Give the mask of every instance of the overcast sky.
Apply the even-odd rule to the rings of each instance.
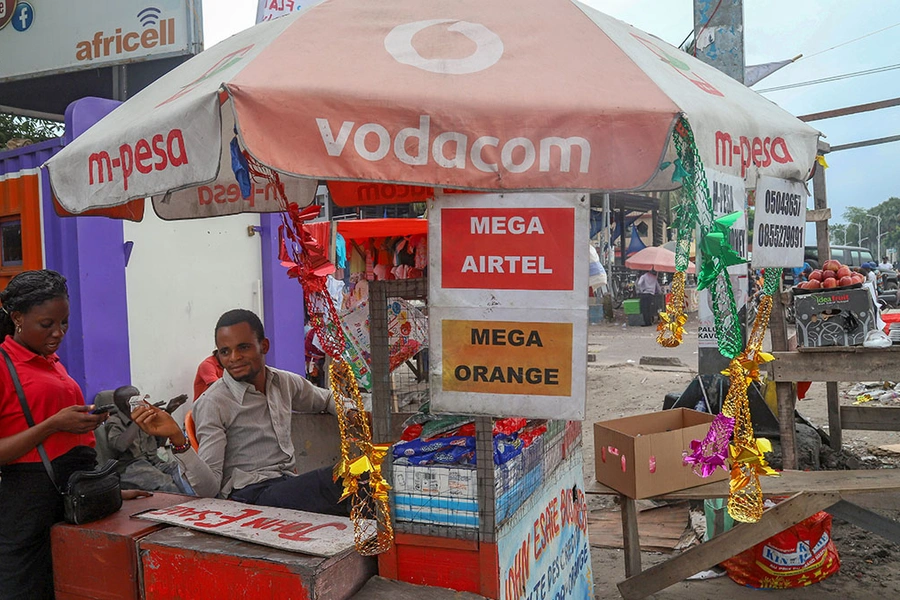
[[[845,0],[745,0],[745,49],[747,65],[788,59],[802,53],[805,57],[754,85],[756,90],[900,64],[900,0],[878,0],[867,2],[852,2]],[[900,196],[900,141],[871,147],[837,152],[828,156],[827,185],[829,205],[837,222],[841,222],[844,210],[848,206],[870,208],[893,196]],[[796,115],[804,114],[893,98],[900,96],[900,73],[899,69],[782,91],[764,92],[764,96]],[[693,28],[692,0],[586,0],[587,4],[659,37],[674,45],[680,44]],[[825,134],[827,143],[835,145],[900,134],[900,106],[872,112],[810,123]],[[255,23],[256,0],[203,0],[205,42],[207,47]],[[830,48],[863,36],[869,36],[834,49]]]

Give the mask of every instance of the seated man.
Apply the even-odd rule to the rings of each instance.
[[[297,476],[291,430],[291,412],[328,412],[336,416],[336,406],[331,392],[314,386],[300,375],[266,366],[264,359],[270,345],[258,316],[248,310],[236,309],[222,314],[215,328],[217,355],[226,372],[194,404],[193,415],[199,446],[199,454],[192,450],[182,430],[170,415],[152,406],[139,406],[131,413],[135,421],[147,434],[168,437],[191,485],[201,497],[221,497],[248,503],[342,516],[349,516],[349,499],[338,503],[343,487],[332,480],[332,467],[327,467]]]
[[[159,444],[156,438],[144,433],[130,418],[129,398],[141,394],[135,386],[123,386],[116,389],[113,394],[113,400],[118,410],[110,415],[106,423],[108,444],[114,458],[118,460],[118,470],[120,474],[122,489],[134,489],[180,493],[190,493],[181,477],[177,460],[163,460],[158,454]],[[187,400],[187,395],[182,395],[170,400],[164,410],[168,413],[173,412]]]

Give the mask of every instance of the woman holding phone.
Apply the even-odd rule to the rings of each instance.
[[[63,518],[63,499],[43,466],[37,447],[42,444],[53,466],[60,487],[64,486],[72,471],[95,468],[96,459],[94,430],[107,419],[108,413],[91,414],[92,406],[85,406],[81,389],[65,370],[56,354],[68,328],[69,311],[68,294],[65,278],[53,270],[25,271],[14,277],[0,295],[0,347],[9,358],[18,377],[35,424],[29,427],[5,356],[0,352],[0,597],[5,600],[54,598],[49,527]]]

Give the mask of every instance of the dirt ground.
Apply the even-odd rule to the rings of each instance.
[[[586,481],[594,480],[593,422],[661,410],[665,394],[670,392],[681,393],[696,373],[697,357],[696,327],[689,323],[685,342],[677,349],[667,349],[655,344],[655,327],[627,327],[621,320],[589,327],[589,352],[597,360],[588,364],[587,414],[583,431]],[[685,581],[670,587],[651,597],[663,600],[691,600],[775,597],[791,600],[813,598],[855,599],[900,597],[900,546],[835,518],[832,533],[842,563],[839,573],[826,580],[808,587],[788,590],[764,591],[741,587],[727,577],[704,581]],[[900,432],[847,431],[843,432],[845,449],[861,459],[860,468],[896,467],[900,460],[877,450],[878,445],[900,443]],[[615,584],[625,579],[622,550],[592,547],[592,559],[596,599],[621,598]],[[825,384],[814,384],[805,400],[798,402],[798,411],[811,422],[827,430],[827,414]],[[663,370],[638,365],[642,356],[679,358],[687,367]],[[588,504],[591,511],[614,510],[613,501],[607,497],[592,496]],[[667,554],[642,552],[642,565],[644,569],[668,558]],[[900,516],[900,511],[878,511],[893,518]],[[900,497],[887,499],[900,510]]]

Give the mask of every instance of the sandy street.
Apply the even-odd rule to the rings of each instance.
[[[586,482],[594,479],[593,422],[661,410],[665,393],[683,391],[696,373],[697,357],[696,327],[690,322],[684,344],[675,350],[656,345],[656,327],[627,327],[619,322],[590,326],[589,353],[595,355],[596,361],[588,363],[587,415],[583,429]],[[727,577],[706,581],[682,582],[657,594],[653,598],[686,600],[775,597],[787,599],[824,598],[900,598],[900,547],[835,518],[832,534],[842,563],[841,570],[831,578],[806,588],[774,591],[763,591],[740,587]],[[616,584],[625,578],[622,550],[592,547],[596,599],[620,599]],[[844,446],[858,455],[869,455],[868,449],[883,444],[898,443],[900,433],[857,431],[844,431]],[[827,425],[825,384],[814,384],[807,399],[798,403],[799,412],[816,425]],[[642,356],[677,357],[688,366],[681,368],[644,367],[638,364]],[[612,499],[592,496],[589,505],[591,511],[617,510]],[[643,552],[641,565],[646,568],[668,557],[659,553]],[[897,518],[897,511],[890,511],[883,514]],[[845,397],[841,403],[850,403]]]

